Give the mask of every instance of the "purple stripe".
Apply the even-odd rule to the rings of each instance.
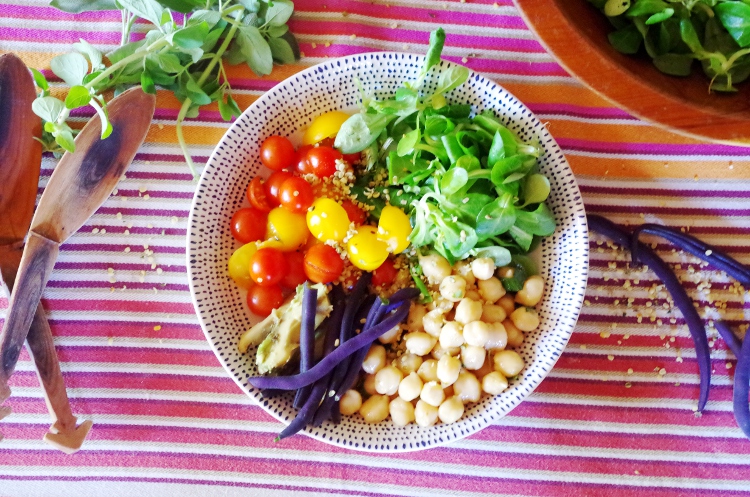
[[[81,37],[93,44],[120,44],[120,32],[94,31],[42,30],[40,29],[0,27],[0,39],[7,41],[16,41],[45,42],[49,44],[51,39],[56,44],[64,44],[77,43]]]
[[[189,285],[152,283],[119,282],[113,283],[106,282],[76,281],[64,281],[50,280],[46,286],[51,288],[72,289],[103,289],[116,288],[126,284],[128,290],[136,289],[152,291],[155,287],[159,290],[178,291],[185,292],[189,291]]]
[[[66,250],[65,247],[70,247],[69,251],[73,252],[82,251],[122,252],[126,247],[130,247],[132,253],[136,253],[145,252],[141,245],[137,243],[131,244],[115,244],[93,243],[89,244],[85,243],[76,244],[78,243],[66,244],[61,245],[60,251]],[[161,253],[180,254],[184,254],[186,248],[182,247],[156,246],[149,246],[149,249],[153,251],[157,255]],[[90,264],[88,263],[79,263],[82,264]]]
[[[189,210],[163,210],[139,208],[124,208],[102,207],[96,211],[99,214],[104,214],[115,215],[120,212],[122,215],[145,216],[167,217],[174,216],[187,218],[189,214]]]
[[[636,121],[639,120],[624,111],[616,108],[588,107],[565,104],[527,103],[527,107],[537,114],[551,114],[600,119],[624,119]]]
[[[109,267],[122,271],[130,271],[151,270],[151,264],[121,263],[95,263],[58,261],[55,265],[55,269],[72,270],[99,270],[106,271]],[[185,272],[185,266],[172,265],[169,269],[175,272]]]
[[[27,18],[37,20],[48,19],[54,21],[104,22],[120,22],[121,18],[120,12],[116,10],[88,12],[76,14],[66,13],[51,7],[45,7],[21,5],[5,4],[2,7],[2,16],[6,18]]]
[[[739,146],[724,145],[707,143],[689,144],[645,143],[615,142],[604,142],[565,138],[557,138],[558,144],[564,149],[602,153],[620,153],[650,155],[659,155],[663,154],[674,155],[722,156],[735,157],[750,157],[750,148]]]
[[[157,190],[148,190],[144,192],[140,192],[139,190],[127,190],[119,189],[117,195],[121,197],[143,197],[145,194],[152,198],[186,199],[191,199],[195,196],[193,192],[181,192]]]
[[[658,188],[642,188],[620,187],[585,185],[578,185],[583,193],[618,195],[623,195],[632,198],[634,195],[641,196],[675,197],[686,198],[700,197],[709,198],[746,198],[750,199],[750,190],[695,190],[691,189],[681,190]]]
[[[688,217],[692,216],[731,217],[744,217],[750,215],[750,209],[717,209],[705,208],[683,207],[678,208],[664,207],[648,206],[618,205],[614,206],[593,204],[587,204],[587,208],[590,212],[611,213],[655,214],[671,215]]]

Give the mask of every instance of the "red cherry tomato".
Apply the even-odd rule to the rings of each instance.
[[[371,283],[374,286],[383,286],[392,284],[395,280],[398,272],[392,259],[388,258],[378,268],[373,271]]]
[[[295,155],[294,145],[286,138],[279,136],[270,136],[263,141],[260,148],[260,158],[262,163],[270,169],[278,171],[290,167],[293,163]]]
[[[273,207],[269,202],[265,187],[262,179],[258,176],[255,176],[248,186],[246,193],[248,200],[253,207],[263,212],[269,212]]]
[[[353,164],[361,159],[361,153],[357,153],[347,154],[343,154],[343,159],[350,164]]]
[[[284,287],[291,289],[296,289],[298,285],[305,283],[308,280],[304,270],[304,254],[300,252],[296,251],[287,253],[286,255],[288,267],[288,271],[281,283]]]
[[[284,300],[282,290],[278,285],[266,286],[254,285],[248,290],[247,301],[250,311],[261,317],[267,317],[275,309],[281,306]]]
[[[305,273],[310,280],[316,283],[329,283],[334,281],[340,277],[344,267],[344,263],[337,251],[333,247],[323,244],[319,244],[309,248],[304,257],[304,269]]]
[[[277,207],[280,203],[279,191],[282,184],[288,179],[292,178],[292,174],[286,171],[276,171],[269,176],[265,183],[266,191],[268,197],[269,203]]]
[[[308,151],[306,159],[306,166],[312,173],[321,178],[332,176],[336,171],[336,160],[343,157],[339,151],[330,147],[324,146],[317,146]]]
[[[277,285],[286,276],[288,269],[287,261],[282,252],[274,248],[266,247],[258,250],[251,258],[249,271],[252,281],[261,286],[268,286]]]
[[[279,190],[279,199],[282,207],[292,212],[301,213],[306,211],[312,204],[314,200],[314,194],[311,186],[304,178],[298,177],[291,177],[283,182]]]
[[[307,153],[313,148],[313,145],[303,145],[297,149],[295,158],[294,167],[300,174],[304,174],[313,173],[308,168],[306,160],[307,158]]]
[[[352,201],[346,198],[341,204],[347,214],[349,221],[354,223],[358,226],[363,224],[366,222],[367,216],[365,212]]]
[[[234,238],[244,244],[260,240],[265,238],[267,219],[267,214],[257,209],[252,208],[243,208],[235,212],[231,220],[231,231]]]

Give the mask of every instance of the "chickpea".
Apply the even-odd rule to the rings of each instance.
[[[375,387],[375,375],[366,374],[364,378],[363,387],[366,393],[370,395],[378,394]]]
[[[427,309],[431,311],[437,309],[441,310],[443,313],[447,313],[453,309],[453,302],[444,298],[441,296],[436,296],[431,303],[427,304]]]
[[[518,353],[512,350],[504,350],[496,353],[494,357],[494,368],[501,373],[507,378],[516,376],[520,373],[524,366],[524,362]]]
[[[413,400],[420,396],[423,385],[423,381],[417,373],[412,372],[401,381],[398,387],[398,396],[407,401]]]
[[[479,347],[474,345],[467,345],[462,348],[461,359],[464,367],[469,370],[475,370],[480,369],[485,362],[486,355],[486,351],[483,347]]]
[[[504,391],[508,386],[508,382],[505,376],[503,376],[499,371],[493,371],[482,378],[482,388],[484,392],[493,395],[497,395]]]
[[[446,423],[452,423],[458,420],[463,416],[464,410],[464,405],[461,399],[455,396],[453,396],[445,400],[438,408],[438,416],[441,422]]]
[[[471,403],[479,401],[481,394],[481,386],[475,375],[473,373],[466,371],[462,371],[459,375],[459,377],[453,385],[454,391],[454,395],[460,398],[465,403]]]
[[[384,347],[380,345],[372,345],[366,355],[361,368],[368,374],[374,374],[381,370],[385,366],[386,360],[386,351]]]
[[[442,388],[438,382],[434,381],[431,381],[424,384],[421,391],[420,395],[420,399],[425,402],[435,407],[437,407],[441,404],[444,399],[444,392]]]
[[[517,328],[522,331],[527,332],[533,331],[539,326],[540,322],[537,312],[533,309],[525,307],[520,307],[510,314],[510,319]]]
[[[418,369],[417,373],[423,382],[437,381],[437,360],[433,359],[426,359]]]
[[[489,338],[490,330],[490,324],[480,321],[474,321],[465,325],[463,331],[463,336],[466,343],[470,345],[475,345],[483,348]]]
[[[430,352],[437,342],[437,338],[423,332],[410,333],[406,338],[405,343],[407,351],[413,354],[420,356],[426,355]]]
[[[481,318],[483,309],[481,301],[472,300],[464,297],[456,306],[455,317],[455,321],[456,321],[464,325]]]
[[[359,410],[366,423],[377,423],[387,419],[389,412],[389,397],[385,395],[379,395],[375,394],[368,398],[362,405]]]
[[[360,408],[362,404],[362,398],[360,393],[356,390],[351,389],[346,391],[340,399],[339,407],[341,414],[346,416],[351,415],[357,412]]]
[[[504,266],[499,268],[498,267],[497,274],[499,278],[511,278],[513,277],[515,272],[515,268],[508,266]]]
[[[440,360],[444,355],[453,356],[457,356],[460,352],[460,347],[444,348],[438,342],[433,348],[430,354],[432,358],[436,360]]]
[[[439,340],[440,346],[444,349],[459,347],[465,342],[462,334],[462,328],[460,324],[454,321],[448,321],[442,328]]]
[[[540,275],[533,275],[526,279],[521,290],[516,293],[515,301],[523,306],[532,307],[536,306],[542,297],[544,289],[544,281]]]
[[[461,369],[461,359],[449,355],[445,355],[439,359],[437,369],[437,376],[443,387],[445,387],[453,384],[457,379]]]
[[[496,304],[502,306],[508,316],[515,310],[515,301],[513,296],[509,294],[506,294],[497,301]]]
[[[502,306],[494,304],[485,304],[482,308],[481,320],[488,323],[492,323],[496,322],[500,323],[506,319],[507,314],[505,310]]]
[[[380,343],[387,344],[397,341],[401,333],[401,327],[398,325],[392,328],[379,337],[378,340]]]
[[[423,331],[423,326],[422,321],[427,311],[425,306],[421,304],[411,304],[410,311],[407,320],[407,328],[411,331]]]
[[[463,277],[466,281],[469,287],[474,285],[476,281],[475,276],[472,271],[472,265],[465,261],[458,261],[453,268],[454,273],[459,275]]]
[[[485,344],[485,349],[490,350],[505,349],[508,341],[508,335],[505,328],[501,322],[494,322],[490,324],[490,331],[487,342]]]
[[[476,259],[472,263],[472,271],[474,275],[478,280],[482,281],[487,280],[493,277],[496,268],[493,259],[485,257],[481,257]]]
[[[429,427],[436,423],[438,416],[438,407],[433,406],[421,400],[419,400],[416,405],[414,412],[416,425],[423,427]]]
[[[477,301],[479,301],[484,300],[478,291],[479,290],[473,289],[471,289],[466,292],[466,298]]]
[[[524,335],[513,323],[510,319],[507,319],[502,323],[506,330],[507,336],[507,347],[518,347],[522,344],[524,339]]]
[[[442,309],[436,308],[425,314],[422,321],[424,331],[430,335],[438,338],[443,325],[445,321],[444,315],[445,313]]]
[[[506,295],[506,291],[499,279],[495,277],[491,277],[485,280],[480,280],[477,285],[479,293],[486,302],[493,303],[497,302],[501,298]]]
[[[398,397],[390,401],[389,406],[389,410],[392,421],[397,426],[405,426],[412,422],[415,418],[414,407],[411,402],[409,402],[399,397]]]
[[[421,357],[411,353],[404,353],[394,361],[394,365],[405,375],[407,375],[418,370],[424,360]]]
[[[465,297],[466,289],[467,285],[466,281],[463,277],[456,275],[452,275],[447,277],[441,282],[439,287],[441,296],[445,299],[453,302],[457,302]]]
[[[375,388],[377,393],[385,395],[393,395],[398,391],[399,385],[403,378],[403,374],[399,369],[392,365],[385,367],[377,372],[375,376]]]
[[[429,283],[434,284],[438,284],[451,274],[451,265],[446,259],[439,255],[435,254],[419,257],[420,264],[423,273],[428,279]]]

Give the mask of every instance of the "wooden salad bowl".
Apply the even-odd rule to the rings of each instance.
[[[708,91],[709,79],[696,67],[690,77],[677,77],[666,75],[657,70],[647,56],[632,56],[619,53],[609,43],[607,35],[613,29],[606,17],[586,0],[514,0],[526,23],[546,48],[568,72],[594,91],[635,116],[675,132],[695,138],[737,145],[750,145],[750,82],[737,85],[739,92],[727,94]]]

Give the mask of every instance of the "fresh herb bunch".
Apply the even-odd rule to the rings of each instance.
[[[104,140],[111,132],[104,92],[113,88],[117,95],[130,85],[140,84],[145,92],[155,93],[157,85],[172,91],[182,104],[177,117],[176,130],[177,138],[191,172],[196,175],[195,167],[183,135],[182,124],[185,117],[197,117],[200,107],[217,101],[222,118],[227,121],[242,113],[233,98],[224,65],[246,63],[258,75],[270,74],[274,63],[292,63],[299,58],[299,48],[286,23],[293,13],[293,3],[289,0],[119,0],[53,0],[52,5],[67,12],[118,9],[122,12],[121,46],[106,56],[84,40],[73,45],[73,52],[55,57],[51,62],[51,71],[71,87],[64,101],[50,95],[48,82],[39,71],[32,69],[40,94],[33,104],[33,111],[45,121],[42,142],[47,150],[59,154],[65,151],[73,152],[75,131],[67,123],[71,110],[89,105],[95,109],[103,123],[101,136]],[[130,32],[137,17],[150,22],[153,26],[140,41],[130,42]],[[174,12],[184,13],[182,23],[176,22]]]
[[[341,127],[334,144],[344,153],[364,152],[366,169],[352,189],[358,200],[374,206],[372,213],[376,218],[387,201],[411,214],[413,229],[410,239],[413,246],[434,249],[452,263],[470,256],[492,257],[498,267],[510,263],[512,254],[525,254],[532,248],[535,238],[553,234],[555,227],[554,217],[545,203],[550,191],[549,180],[537,171],[537,159],[541,153],[539,146],[523,143],[489,110],[473,116],[470,104],[449,104],[445,95],[465,82],[470,72],[465,67],[453,66],[441,72],[434,91],[422,94],[420,88],[431,68],[439,62],[445,36],[441,28],[432,33],[425,62],[415,83],[404,83],[391,99],[379,100],[363,95],[361,112],[350,117]]]
[[[643,48],[658,69],[664,73],[676,76],[688,76],[692,72],[694,60],[700,61],[703,71],[711,80],[709,89],[726,92],[736,91],[734,85],[747,79],[750,74],[750,2],[745,0],[634,0],[588,0],[607,15],[616,30],[609,35],[609,41],[615,49],[626,54],[636,54]]]

